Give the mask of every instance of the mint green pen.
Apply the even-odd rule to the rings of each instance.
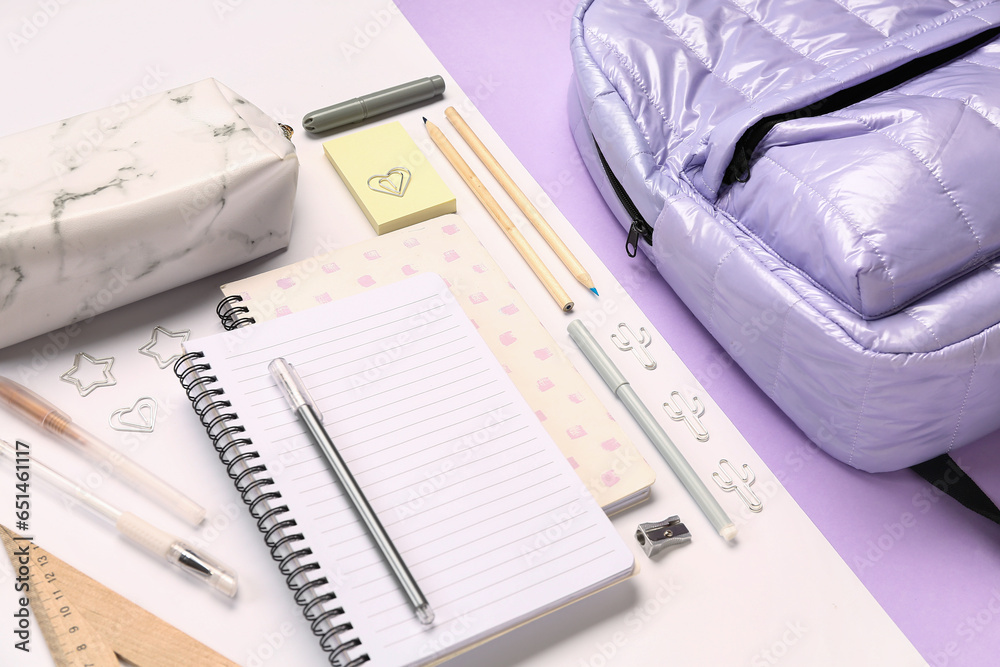
[[[573,320],[568,326],[568,333],[611,390],[623,403],[707,517],[713,526],[726,541],[731,541],[737,536],[737,528],[693,469],[643,403],[626,379],[580,320]]]

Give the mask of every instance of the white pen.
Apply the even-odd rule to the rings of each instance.
[[[322,416],[292,365],[282,358],[277,358],[270,363],[268,368],[289,405],[313,436],[335,473],[344,489],[409,599],[420,622],[426,625],[433,624],[434,614],[426,598],[419,587],[338,451],[322,423]]]
[[[28,454],[23,443],[18,442],[19,450],[0,438],[0,454],[12,462],[16,468],[26,465],[30,475],[36,475],[113,523],[119,532],[154,555],[158,556],[190,575],[230,597],[235,596],[237,591],[237,576],[233,571],[188,545],[178,538],[157,528],[130,512],[124,512],[86,490]]]
[[[36,424],[95,460],[108,462],[112,466],[111,471],[141,493],[153,497],[169,510],[195,526],[201,523],[205,515],[204,508],[122,453],[114,449],[73,422],[71,418],[48,401],[29,389],[10,379],[0,376],[0,405],[4,405],[30,423]]]

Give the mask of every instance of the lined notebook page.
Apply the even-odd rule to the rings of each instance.
[[[385,288],[186,345],[188,351],[201,350],[290,509],[353,627],[343,638],[360,637],[364,647],[346,653],[353,657],[365,651],[376,665],[421,664],[445,656],[629,575],[634,565],[632,555],[455,302],[443,280],[435,274],[422,274]],[[310,436],[284,402],[267,370],[267,364],[279,355],[294,364],[323,416],[327,429],[437,615],[433,627],[421,626],[392,574]]]

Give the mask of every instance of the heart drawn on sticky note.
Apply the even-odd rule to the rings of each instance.
[[[403,167],[395,167],[382,174],[377,174],[370,177],[367,182],[369,188],[374,191],[398,197],[403,197],[408,187],[411,177],[410,171]]]
[[[118,409],[113,412],[109,420],[110,425],[114,430],[134,432],[152,432],[155,424],[157,405],[153,398],[143,397],[137,400],[133,406]]]

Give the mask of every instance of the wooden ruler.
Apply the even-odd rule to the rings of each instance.
[[[0,525],[0,538],[16,572],[21,573],[27,568],[28,598],[31,609],[58,667],[120,667],[119,657],[139,667],[173,667],[177,665],[194,665],[212,667],[239,667],[232,662],[151,613],[97,582],[31,542]]]

